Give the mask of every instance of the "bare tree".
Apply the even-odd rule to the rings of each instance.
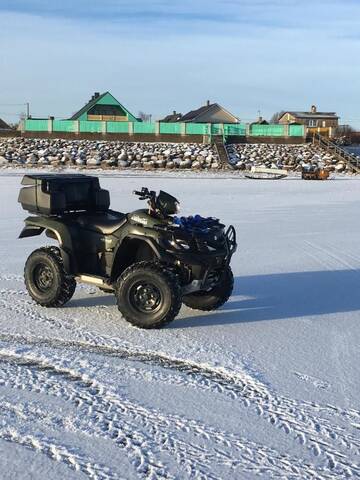
[[[270,124],[278,124],[281,117],[285,112],[284,111],[280,111],[273,114],[270,120]]]
[[[354,128],[349,125],[340,125],[336,127],[335,134],[337,136],[349,136],[353,133],[355,132]]]
[[[142,111],[139,111],[138,116],[138,118],[142,120],[144,122],[151,122],[152,116],[152,114],[148,114]]]

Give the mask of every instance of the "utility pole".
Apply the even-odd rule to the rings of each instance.
[[[28,101],[26,104],[27,111],[26,109],[26,118],[29,118],[30,114],[30,105]]]

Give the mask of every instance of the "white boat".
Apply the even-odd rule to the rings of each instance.
[[[274,168],[258,167],[253,166],[250,171],[251,172],[245,173],[245,177],[252,179],[280,179],[284,178],[288,176],[288,174],[287,170]]]

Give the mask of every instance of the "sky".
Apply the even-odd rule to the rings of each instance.
[[[95,91],[109,91],[136,116],[140,110],[158,119],[174,110],[183,113],[205,104],[207,100],[220,103],[244,122],[253,121],[259,114],[269,119],[274,112],[285,110],[308,110],[313,103],[322,111],[337,111],[343,124],[350,124],[360,129],[360,27],[360,0],[354,0],[166,0],[55,0],[0,0],[0,117],[14,122],[29,101],[32,116],[66,118],[83,106]]]

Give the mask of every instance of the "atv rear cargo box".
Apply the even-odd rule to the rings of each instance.
[[[108,210],[110,203],[109,192],[100,188],[99,182],[98,178],[86,175],[78,174],[36,174],[34,175],[25,175],[22,181],[23,188],[20,191],[18,200],[21,204],[23,209],[35,214],[46,215],[60,215],[71,212],[78,211],[82,211],[99,212]]]

